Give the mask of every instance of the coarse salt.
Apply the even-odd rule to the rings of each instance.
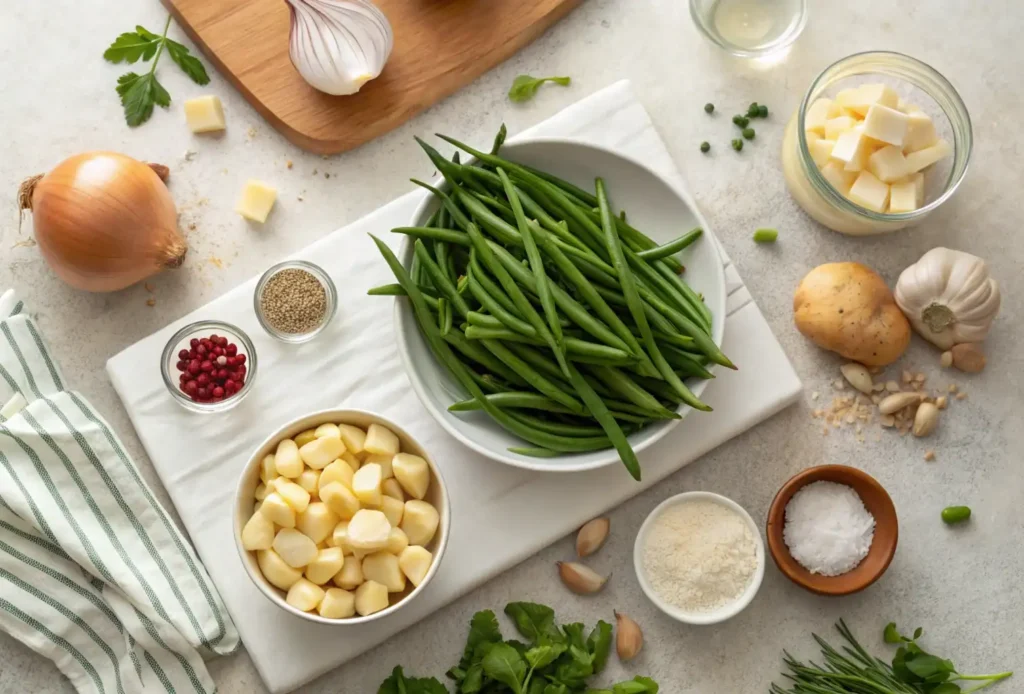
[[[656,518],[644,544],[643,564],[646,575],[656,593],[669,604],[689,612],[709,612],[730,604],[741,596],[750,584],[758,566],[757,544],[746,520],[730,508],[713,501],[698,500],[670,506]]]
[[[831,577],[847,573],[860,564],[869,552],[874,537],[875,519],[865,507],[859,495],[850,486],[828,481],[818,481],[807,485],[796,492],[786,506],[785,515],[784,540],[793,558],[811,573]]]

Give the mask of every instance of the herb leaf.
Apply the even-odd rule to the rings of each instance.
[[[191,55],[187,47],[170,39],[165,39],[166,43],[166,49],[171,58],[196,84],[203,85],[208,84],[210,79],[203,65],[198,59]]]
[[[595,627],[590,634],[587,641],[587,648],[593,658],[593,669],[595,674],[600,673],[603,669],[607,661],[610,651],[612,640],[612,628],[610,624],[601,620]]]
[[[406,678],[400,665],[393,670],[391,676],[382,683],[378,690],[377,694],[449,694],[446,687],[434,678]]]
[[[170,95],[151,72],[140,76],[132,71],[119,77],[117,91],[121,98],[127,124],[134,127],[148,120],[152,113],[155,104],[166,108],[170,102]]]
[[[565,650],[565,646],[561,644],[557,645],[549,645],[537,646],[526,651],[524,656],[528,664],[535,670],[539,670],[545,668],[557,659]]]
[[[550,82],[565,86],[569,86],[571,82],[571,77],[553,77],[535,78],[529,75],[519,75],[514,80],[508,94],[510,100],[514,102],[524,102],[533,98],[541,85],[546,82]]]
[[[519,633],[526,638],[533,644],[560,642],[562,640],[554,621],[555,617],[554,611],[549,607],[533,603],[519,602],[508,603],[505,609],[505,614],[513,620]]]
[[[894,622],[890,622],[886,626],[883,633],[883,638],[886,644],[897,644],[903,642],[903,637],[900,635]]]
[[[506,644],[495,644],[488,652],[482,662],[484,673],[490,678],[509,686],[515,694],[523,694],[522,684],[526,675],[527,665],[515,648]]]
[[[140,59],[149,60],[155,53],[159,45],[159,36],[155,40],[147,36],[141,35],[137,32],[128,32],[120,34],[102,55],[109,62],[116,63],[125,62],[132,64]]]

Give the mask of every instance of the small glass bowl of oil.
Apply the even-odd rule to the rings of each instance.
[[[690,10],[693,21],[706,38],[733,55],[745,58],[764,58],[781,52],[788,48],[802,32],[807,20],[807,0],[690,0]]]

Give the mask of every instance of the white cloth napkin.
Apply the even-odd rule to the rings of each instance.
[[[213,692],[217,690],[197,649],[209,655],[234,653],[239,644],[238,634],[203,566],[148,487],[111,428],[80,395],[68,390],[60,369],[51,358],[34,323],[12,290],[0,295],[0,545],[0,628],[53,661],[81,693]]]

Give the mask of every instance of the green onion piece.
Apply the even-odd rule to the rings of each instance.
[[[768,228],[762,228],[756,230],[753,236],[753,240],[758,243],[773,243],[777,240],[778,232],[776,229]]]

